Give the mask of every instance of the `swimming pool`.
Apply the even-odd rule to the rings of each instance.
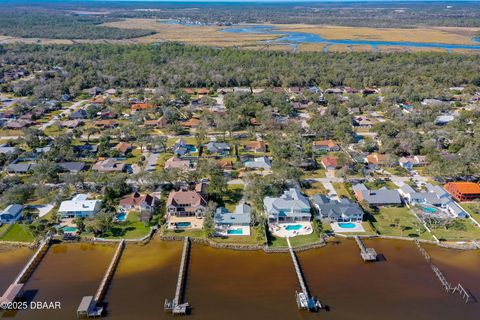
[[[289,231],[298,230],[302,228],[302,225],[298,224],[294,224],[296,225],[289,225],[285,226],[285,230]]]
[[[423,206],[423,211],[426,213],[431,213],[433,214],[438,212],[438,209],[437,209],[433,207],[429,207],[425,206],[424,208]]]
[[[243,229],[239,228],[241,229],[229,229],[227,232],[227,234],[232,235],[243,235]]]
[[[78,229],[79,228],[74,227],[70,227],[66,226],[67,227],[63,227],[64,234],[65,233],[76,233]]]
[[[126,218],[127,214],[124,212],[119,213],[116,217],[116,218],[118,221],[122,221],[122,222],[126,220]]]
[[[347,229],[351,229],[356,227],[356,224],[354,223],[348,222],[350,223],[338,223],[338,226],[341,228]]]
[[[175,222],[175,226],[178,228],[189,228],[191,226],[191,222],[177,222],[176,224]]]

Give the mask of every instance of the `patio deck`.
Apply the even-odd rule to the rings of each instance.
[[[289,237],[293,237],[301,235],[305,235],[312,234],[313,230],[311,222],[307,221],[297,221],[299,222],[291,223],[269,224],[269,228],[273,235],[284,238]],[[288,229],[294,226],[301,226],[300,228],[288,230]]]
[[[204,220],[203,218],[191,217],[181,217],[169,216],[167,220],[167,228],[170,230],[175,230],[198,229],[202,229]],[[190,226],[186,227],[177,227],[176,224],[178,223],[190,223]]]

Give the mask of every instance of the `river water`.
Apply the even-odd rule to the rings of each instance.
[[[457,296],[445,293],[436,277],[413,243],[402,241],[370,240],[365,243],[384,255],[386,260],[374,263],[364,263],[353,240],[343,240],[337,244],[330,244],[323,248],[299,253],[298,256],[311,293],[330,309],[314,314],[297,310],[294,294],[299,287],[289,254],[268,254],[261,252],[245,252],[215,249],[193,244],[186,286],[186,299],[192,307],[192,313],[187,317],[197,320],[284,319],[288,320],[301,319],[416,319],[477,319],[480,312],[480,303],[465,303]],[[172,319],[171,315],[165,314],[163,308],[164,298],[173,298],[182,247],[182,242],[164,242],[155,240],[145,246],[127,245],[105,299],[107,319]],[[78,244],[55,244],[49,251],[26,285],[28,297],[36,301],[61,301],[63,309],[46,311],[30,310],[2,314],[13,319],[76,319],[75,313],[82,296],[94,294],[114,252],[114,246]],[[480,297],[480,253],[476,251],[457,251],[431,246],[426,246],[435,263],[453,284],[462,283],[476,298]],[[28,249],[0,250],[0,288],[3,292],[33,252]]]
[[[427,42],[387,41],[366,40],[356,39],[326,39],[317,34],[301,32],[281,31],[274,26],[260,25],[249,25],[247,26],[238,26],[222,29],[223,32],[238,33],[270,34],[279,35],[279,38],[272,40],[267,40],[266,42],[277,44],[284,44],[286,43],[295,46],[302,43],[323,43],[327,45],[325,51],[328,51],[328,46],[335,45],[369,45],[375,50],[380,46],[408,47],[429,48],[437,48],[449,50],[456,49],[461,49],[480,50],[480,45],[473,45],[451,44]],[[478,38],[473,38],[472,41],[478,42]]]

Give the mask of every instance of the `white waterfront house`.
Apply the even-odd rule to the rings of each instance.
[[[101,200],[88,200],[88,195],[84,194],[78,194],[70,200],[62,202],[58,211],[62,219],[63,218],[86,217],[90,217],[95,215],[99,211],[101,207]]]

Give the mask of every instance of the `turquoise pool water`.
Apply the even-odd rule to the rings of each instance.
[[[286,43],[295,46],[302,43],[324,43],[327,45],[323,51],[328,51],[329,46],[337,44],[346,45],[370,45],[373,49],[377,49],[378,46],[402,46],[411,47],[434,48],[440,48],[448,50],[457,49],[463,49],[480,50],[480,45],[471,44],[471,45],[419,42],[387,41],[366,40],[340,39],[326,39],[317,34],[297,32],[281,31],[272,26],[258,25],[251,25],[247,26],[237,26],[223,29],[222,32],[239,33],[264,34],[270,34],[279,35],[280,37],[274,40],[269,40],[266,42],[275,43]],[[478,42],[479,38],[473,38],[471,41]]]
[[[439,210],[433,207],[423,207],[423,211],[426,213],[437,213],[438,211]]]
[[[63,230],[64,232],[69,233],[73,233],[77,232],[78,229],[75,227],[64,227]]]
[[[296,224],[298,225],[289,225],[285,227],[285,230],[289,231],[298,230],[302,228],[302,225]]]
[[[122,213],[119,213],[116,217],[118,221],[125,221],[126,219],[127,214],[124,212],[120,212]]]
[[[227,232],[227,234],[236,235],[243,235],[243,230],[241,229],[229,229]]]
[[[189,222],[178,222],[174,225],[178,228],[187,228],[191,226],[191,223]]]
[[[338,223],[338,225],[340,228],[351,229],[356,227],[356,224],[354,223]]]

